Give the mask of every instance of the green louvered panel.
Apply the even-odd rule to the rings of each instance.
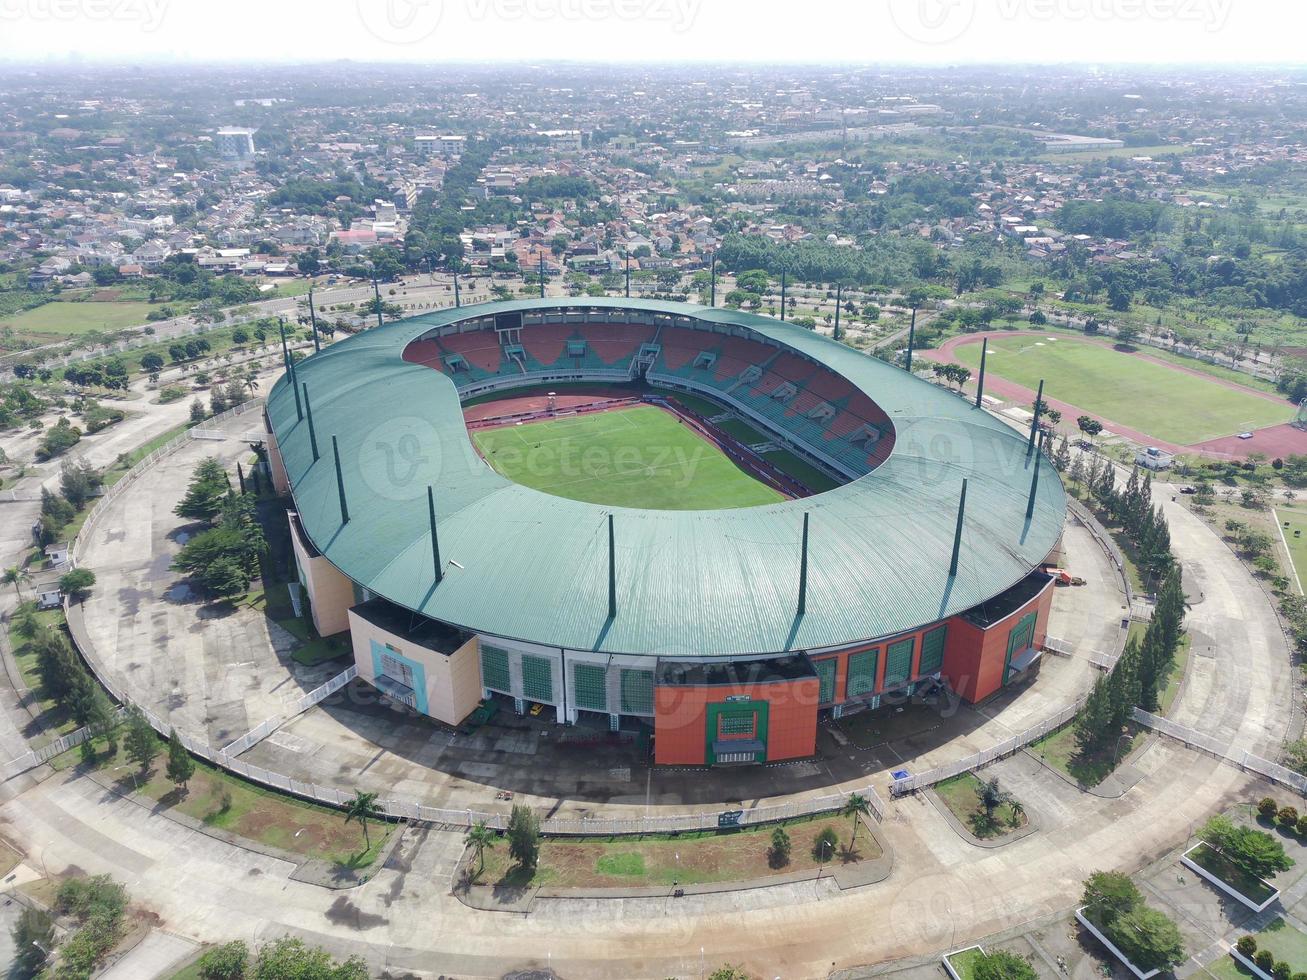
[[[835,699],[836,660],[832,658],[825,660],[814,661],[813,665],[819,680],[819,704],[831,704]]]
[[[923,635],[919,674],[924,676],[936,673],[942,667],[946,636],[946,626],[941,626]]]
[[[603,712],[607,710],[606,683],[606,672],[605,667],[587,664],[575,664],[573,681],[576,706],[581,709]]]
[[[914,648],[915,637],[909,637],[889,645],[887,649],[887,661],[885,679],[885,687],[890,688],[905,682],[910,678]]]
[[[621,669],[621,713],[649,715],[653,714],[654,688],[653,672],[644,670]]]
[[[854,654],[848,658],[848,670],[846,684],[846,698],[854,698],[875,690],[879,650],[875,648]]]
[[[481,666],[483,687],[505,693],[512,693],[508,662],[508,654],[506,650],[482,643],[481,648]]]
[[[546,658],[523,654],[522,663],[523,695],[530,700],[541,702],[550,702],[554,700],[552,680],[552,662]]]

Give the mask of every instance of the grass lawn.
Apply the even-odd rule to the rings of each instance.
[[[311,666],[336,659],[351,654],[351,648],[349,640],[341,636],[324,638],[315,638],[298,647],[292,654],[292,658],[297,662],[306,666]]]
[[[25,333],[64,336],[77,336],[94,330],[115,331],[146,324],[147,314],[163,305],[144,302],[78,302],[54,301],[0,320],[0,326],[12,328],[16,333]],[[191,304],[182,302],[167,304],[180,314],[184,314]]]
[[[740,469],[723,453],[668,412],[649,404],[630,408],[479,431],[473,434],[477,447],[497,471],[518,483],[549,493],[592,503],[641,508],[688,510],[744,507],[777,502],[785,498]]]
[[[1275,889],[1261,880],[1246,873],[1234,865],[1222,854],[1202,843],[1187,855],[1190,859],[1256,904],[1260,904],[1270,898]]]
[[[986,371],[1034,390],[1043,378],[1046,394],[1109,420],[1172,443],[1188,445],[1250,429],[1286,422],[1293,418],[1294,408],[1286,402],[1278,403],[1195,376],[1172,370],[1154,362],[1103,345],[1065,336],[1055,338],[1052,333],[991,338]],[[976,372],[980,363],[981,344],[965,344],[956,349],[957,358]]]
[[[1307,964],[1307,935],[1277,917],[1261,930],[1253,934],[1257,941],[1259,950],[1268,949],[1276,960],[1289,963],[1295,973],[1302,972]],[[1233,980],[1255,976],[1253,972],[1229,955],[1207,966],[1207,970],[1222,980]]]
[[[986,954],[977,946],[949,954],[945,957],[951,967],[962,980],[972,980],[975,968]]]
[[[1307,577],[1307,506],[1279,504],[1273,510],[1290,557],[1296,579],[1295,584],[1301,594],[1303,590],[1303,584]]]
[[[821,493],[842,485],[842,481],[833,478],[788,450],[780,450],[763,454],[766,460],[778,469],[795,479],[815,493]]]
[[[103,471],[106,486],[111,485],[121,478],[129,469],[156,449],[160,448],[190,429],[195,424],[189,421],[160,434],[128,453],[123,454]]]
[[[133,777],[140,771],[126,759],[123,744],[126,730],[120,729],[118,751],[112,755],[101,746],[95,767],[113,776],[123,790],[135,790],[159,803],[211,826],[283,850],[355,869],[370,866],[396,825],[373,820],[368,824],[371,846],[365,848],[364,835],[357,822],[346,824],[344,813],[259,787],[196,759],[196,770],[185,793],[180,793],[165,776],[166,752],[162,746],[146,775]],[[57,769],[79,764],[80,752],[75,749],[52,760]]]
[[[507,840],[502,838],[484,852],[485,867],[476,881],[503,887],[643,887],[745,880],[817,868],[818,863],[837,865],[880,858],[882,850],[864,826],[859,828],[854,852],[848,850],[852,821],[846,817],[830,815],[787,822],[783,825],[791,838],[791,854],[787,864],[774,864],[769,853],[774,825],[723,832],[635,837],[584,838],[547,838],[541,841],[539,864],[533,875],[518,867],[509,855]],[[834,855],[820,863],[814,853],[815,837],[829,825],[839,838]]]
[[[1119,739],[1119,749],[1116,744],[1088,753],[1082,750],[1077,742],[1075,724],[1071,723],[1055,732],[1031,744],[1030,750],[1038,755],[1045,763],[1070,777],[1081,785],[1087,787],[1096,786],[1114,770],[1118,762],[1128,756],[1140,734],[1132,723],[1128,736]]]
[[[981,779],[972,773],[966,773],[937,784],[933,788],[936,794],[945,804],[956,818],[978,838],[985,839],[996,837],[1021,829],[1029,823],[1024,813],[1014,813],[1008,805],[997,807],[992,817],[986,814],[980,801]]]

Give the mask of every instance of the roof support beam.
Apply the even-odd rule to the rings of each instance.
[[[540,298],[544,299],[546,295],[545,286],[545,266],[543,252],[539,255],[539,261],[538,274],[540,290]]]
[[[837,291],[833,333],[833,337],[836,341],[840,340],[840,320],[842,300],[842,283],[837,283]]]
[[[303,399],[308,425],[312,455],[313,462],[316,463],[319,458],[319,451],[309,397],[306,384],[300,384],[303,391]]]
[[[1042,452],[1035,454],[1032,464],[1033,471],[1028,500],[1025,516],[1028,521],[1032,518],[1038,489],[1040,466],[1041,462]]]
[[[438,539],[437,524],[434,503],[434,495],[432,486],[428,485],[427,492],[429,523],[433,551],[434,579],[436,586],[443,581],[443,566]]]
[[[783,268],[781,272],[780,315],[781,322],[784,322],[786,318],[786,309],[787,277],[786,272]]]
[[[949,577],[952,578],[956,576],[959,564],[962,535],[964,524],[964,519],[968,480],[964,478],[962,484],[959,501],[953,546],[949,570]]]
[[[455,304],[455,308],[460,308],[461,304],[460,291],[457,270],[453,274],[453,280]]]
[[[977,408],[982,407],[988,341],[988,337],[984,337],[982,344],[982,355],[980,363],[978,380],[975,404]]]
[[[614,518],[612,513],[609,513],[607,522],[608,530],[608,616],[610,620],[615,619],[617,612],[616,583]]]
[[[806,601],[808,578],[808,552],[809,530],[809,513],[805,511],[803,518],[799,588],[797,615],[802,617],[806,612]]]
[[[350,518],[348,510],[337,438],[333,433],[331,438],[339,499],[342,525],[347,524]]]
[[[1042,396],[1044,387],[1044,381],[1042,378],[1039,383],[1037,395],[1034,405],[1034,410],[1026,455],[1028,459],[1035,447],[1036,434],[1039,430],[1040,418],[1043,412],[1043,400]]]
[[[625,253],[625,298],[630,298],[630,252],[628,247]]]
[[[716,285],[716,259],[715,250],[711,253],[710,266],[710,307],[715,309]]]
[[[380,327],[383,325],[382,309],[382,303],[379,290],[379,283],[374,271],[372,278],[372,282],[374,289],[374,296],[376,304],[377,326]]]
[[[297,421],[302,421],[304,417],[297,381],[294,361],[291,356],[287,343],[284,318],[279,318],[279,328],[288,378],[294,397],[297,415]]]
[[[311,284],[308,293],[308,300],[311,324],[312,336],[315,353],[319,353],[321,349],[318,329],[316,321],[313,293],[313,287]]]
[[[905,363],[905,370],[911,373],[912,367],[912,363],[915,341],[915,323],[917,316],[917,307],[913,305],[912,309]]]

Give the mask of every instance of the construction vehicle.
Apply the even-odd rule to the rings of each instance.
[[[1085,580],[1081,577],[1073,576],[1064,569],[1048,566],[1044,566],[1043,571],[1053,577],[1055,586],[1061,587],[1082,586],[1086,584]]]

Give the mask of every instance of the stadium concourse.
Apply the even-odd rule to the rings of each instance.
[[[813,332],[755,315],[676,303],[604,299],[540,299],[444,310],[359,333],[287,368],[268,396],[265,420],[270,467],[278,490],[290,494],[293,551],[315,627],[323,637],[349,631],[359,674],[389,698],[448,724],[459,724],[497,700],[521,715],[548,709],[556,722],[652,735],[654,762],[673,765],[756,764],[813,756],[819,720],[946,686],[972,703],[1026,682],[1037,671],[1052,598],[1052,580],[1040,568],[1058,549],[1067,507],[1060,479],[1034,443],[961,398]],[[741,422],[836,487],[814,495],[754,506],[694,510],[571,499],[517,483],[488,465],[472,445],[461,402],[476,399],[481,420],[494,396],[575,383],[618,385],[684,396]],[[739,444],[722,448],[746,458],[754,449]]]

